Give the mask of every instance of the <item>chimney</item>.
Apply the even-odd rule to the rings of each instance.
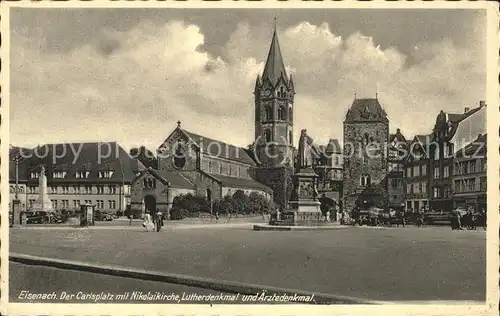
[[[464,110],[464,114],[468,112],[469,112],[470,108],[469,107],[465,107]]]
[[[485,101],[483,100],[482,99],[479,103],[479,104],[481,108],[485,106]]]

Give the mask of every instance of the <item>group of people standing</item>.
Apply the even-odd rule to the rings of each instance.
[[[148,230],[159,232],[164,224],[163,221],[163,214],[157,209],[156,213],[152,214],[155,216],[153,216],[149,213],[145,213],[144,219],[142,225],[146,230],[146,231],[150,231]]]

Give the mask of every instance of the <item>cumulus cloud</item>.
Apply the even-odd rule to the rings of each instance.
[[[224,57],[211,55],[202,49],[204,38],[203,31],[198,26],[180,21],[170,21],[160,27],[156,24],[144,22],[129,30],[122,32],[107,30],[92,41],[65,53],[42,52],[38,43],[21,32],[12,37],[11,80],[11,142],[16,145],[52,142],[93,140],[116,140],[127,146],[143,144],[152,149],[156,148],[175,126],[178,119],[187,130],[243,146],[252,143],[254,115],[253,87],[257,73],[262,72],[271,39],[269,29],[253,27],[242,21],[223,47]],[[325,142],[330,138],[342,139],[342,122],[355,93],[360,97],[374,97],[377,90],[380,101],[390,116],[392,130],[400,127],[406,136],[430,132],[435,116],[441,109],[458,112],[483,98],[485,70],[470,49],[458,47],[452,42],[419,43],[417,64],[407,65],[406,56],[393,47],[381,49],[374,39],[356,32],[342,39],[325,22],[318,25],[305,21],[279,32],[281,48],[288,70],[293,74],[296,91],[295,140],[304,127],[317,142]]]

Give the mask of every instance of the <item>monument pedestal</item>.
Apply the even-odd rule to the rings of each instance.
[[[288,214],[293,213],[293,225],[298,226],[318,226],[322,219],[322,213],[320,209],[321,203],[317,200],[316,181],[317,176],[312,168],[306,168],[295,174],[294,179],[294,199],[290,202],[291,210],[287,212]]]

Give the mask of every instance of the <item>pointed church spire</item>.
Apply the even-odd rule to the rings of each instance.
[[[287,81],[288,79],[282,56],[279,44],[276,27],[276,17],[275,19],[275,24],[273,36],[267,59],[266,63],[262,77],[263,80],[268,79],[275,85],[278,80],[282,75]]]
[[[257,75],[256,81],[255,83],[254,94],[258,92],[260,88],[261,84],[260,75]]]

